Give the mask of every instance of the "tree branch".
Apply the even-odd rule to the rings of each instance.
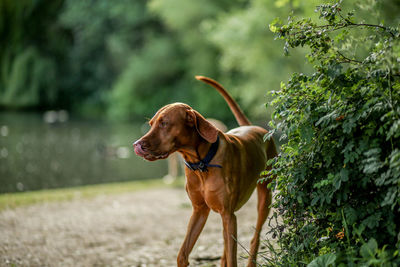
[[[337,50],[336,52],[341,56],[339,57],[341,57],[346,61],[344,62],[351,63],[363,64],[363,62],[357,60],[351,59],[342,54],[341,52]]]
[[[329,32],[331,32],[339,30],[343,28],[350,27],[367,27],[378,28],[384,30],[388,33],[393,37],[397,37],[396,36],[389,28],[379,25],[363,23],[353,23],[348,20],[346,20],[346,23],[334,24],[328,24],[324,25],[314,26],[314,29],[329,29]],[[293,34],[295,36],[299,34],[302,34],[308,30],[301,30],[303,31],[298,31]]]

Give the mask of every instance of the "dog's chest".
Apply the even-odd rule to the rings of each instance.
[[[221,212],[224,209],[225,205],[225,201],[224,197],[226,196],[226,191],[225,184],[223,179],[219,177],[208,177],[202,184],[202,194],[205,201],[208,207],[210,207],[213,211],[217,212]]]
[[[205,202],[207,206],[211,209],[216,212],[220,212],[227,208],[226,202],[227,190],[226,185],[223,178],[219,175],[207,175],[196,173],[198,175],[193,175],[188,177],[186,189],[191,200],[194,205],[200,205]]]

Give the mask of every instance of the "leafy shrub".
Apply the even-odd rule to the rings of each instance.
[[[283,25],[278,19],[269,28],[285,41],[285,53],[291,48],[305,46],[311,48],[307,58],[314,66],[315,72],[309,75],[295,73],[287,84],[282,83],[280,91],[273,92],[275,109],[272,125],[273,129],[267,139],[277,130],[282,132],[282,139],[288,141],[282,146],[280,156],[271,162],[276,179],[271,185],[276,192],[273,218],[282,218],[271,231],[277,239],[272,241],[269,246],[273,251],[266,265],[293,266],[329,266],[333,265],[352,266],[361,264],[367,266],[395,266],[400,263],[399,253],[400,245],[400,56],[399,29],[356,21],[352,12],[344,14],[339,3],[323,5],[316,7],[324,24],[318,24],[312,20],[289,17],[287,24]]]

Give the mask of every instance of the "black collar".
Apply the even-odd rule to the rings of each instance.
[[[204,159],[200,160],[199,162],[193,163],[185,161],[184,162],[187,167],[191,170],[196,171],[194,170],[199,170],[202,172],[206,172],[208,171],[207,167],[213,167],[222,168],[222,166],[214,164],[209,164],[213,158],[216,154],[218,149],[219,143],[219,137],[218,135],[217,141],[213,143],[212,144],[207,154]]]

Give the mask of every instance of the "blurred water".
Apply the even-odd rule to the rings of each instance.
[[[144,120],[139,123],[126,124],[68,118],[64,112],[43,114],[27,113],[17,113],[1,112],[0,117],[0,193],[75,186],[81,185],[132,180],[159,178],[167,173],[167,161],[146,162],[135,155],[131,145],[142,133]],[[60,118],[57,122],[57,113]]]

